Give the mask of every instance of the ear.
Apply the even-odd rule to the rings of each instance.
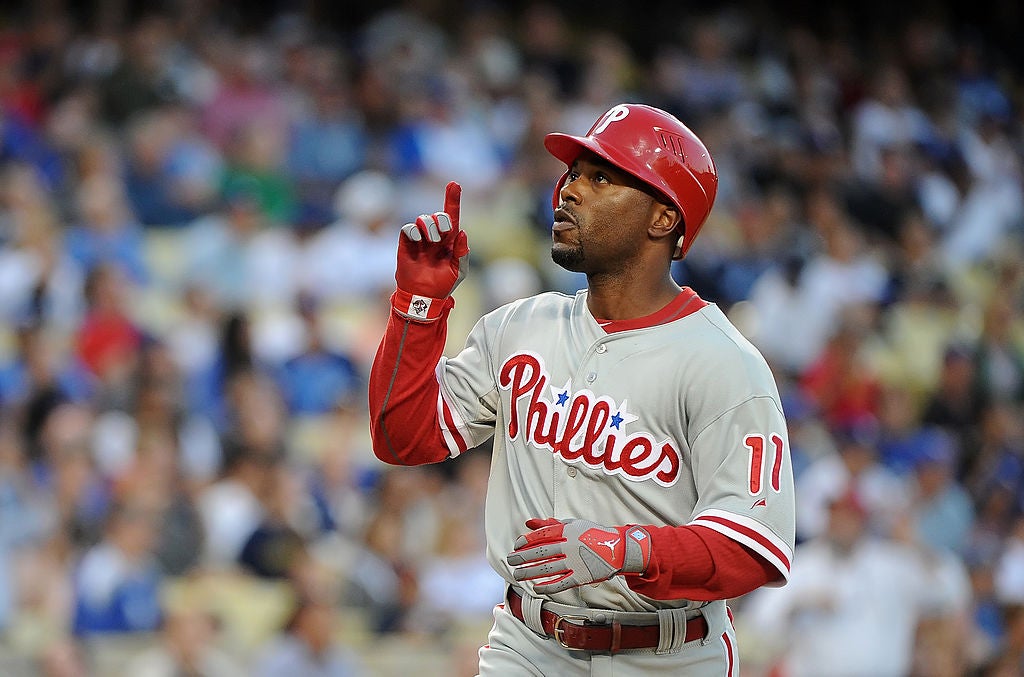
[[[654,239],[660,239],[668,237],[671,239],[674,248],[678,233],[682,227],[682,221],[680,212],[674,205],[657,202],[654,202],[652,212],[652,220],[648,230],[649,236]]]

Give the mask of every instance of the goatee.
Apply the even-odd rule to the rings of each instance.
[[[553,262],[566,270],[573,272],[581,272],[583,263],[585,259],[584,253],[582,247],[565,247],[553,246],[551,250],[551,257]]]

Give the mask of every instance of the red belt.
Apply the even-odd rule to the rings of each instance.
[[[659,646],[661,633],[659,624],[647,625],[623,625],[617,622],[606,624],[595,624],[580,616],[562,616],[543,608],[540,613],[542,627],[549,637],[555,638],[562,647],[569,649],[614,653],[630,649],[653,649]],[[702,614],[688,620],[686,625],[685,642],[704,638],[708,631],[707,621]],[[507,607],[511,614],[520,621],[525,623],[522,608],[522,596],[510,588]]]

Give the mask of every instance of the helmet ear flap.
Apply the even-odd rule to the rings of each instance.
[[[564,185],[569,173],[568,168],[561,176],[555,184],[552,196],[552,210],[557,209],[560,202],[560,192]]]
[[[686,237],[684,230],[679,236],[673,253],[672,260],[681,260],[683,257],[683,248]]]

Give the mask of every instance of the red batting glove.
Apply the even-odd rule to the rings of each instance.
[[[519,537],[515,543],[515,549],[505,559],[513,569],[513,575],[517,581],[535,581],[534,588],[539,594],[555,593],[574,587],[603,581],[621,573],[645,573],[651,558],[651,538],[647,530],[639,526],[605,527],[589,521],[578,519],[560,520],[550,518],[528,520],[525,525],[532,531]]]
[[[398,312],[409,319],[420,321],[432,321],[438,318],[442,310],[452,305],[448,298],[465,276],[467,266],[465,260],[469,252],[467,237],[459,226],[461,187],[456,181],[446,185],[444,211],[418,217],[415,222],[403,225],[399,239],[396,274],[397,290],[391,301]]]

